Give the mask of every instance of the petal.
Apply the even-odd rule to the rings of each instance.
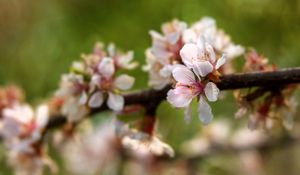
[[[186,43],[196,43],[197,39],[197,35],[192,29],[188,29],[184,31],[183,36],[183,41]]]
[[[88,106],[92,108],[100,107],[102,105],[103,101],[103,95],[102,93],[98,91],[99,92],[96,92],[92,95],[90,99],[89,98]]]
[[[191,94],[190,93],[190,89],[186,88],[185,93],[184,90],[180,90],[176,89],[169,90],[169,92],[167,94],[167,99],[173,106],[178,107],[187,107],[191,102],[194,96]]]
[[[90,84],[92,86],[100,87],[101,85],[101,76],[98,74],[94,74],[96,75],[93,75],[91,79]]]
[[[193,62],[196,58],[197,60],[198,53],[198,49],[197,45],[190,43],[187,44],[186,43],[180,51],[180,55],[184,64],[190,68],[192,68],[193,64]]]
[[[208,56],[211,63],[215,63],[216,59],[216,56],[213,48],[210,44],[206,42],[205,45],[206,52],[208,53]]]
[[[200,62],[195,62],[194,66],[193,67],[194,72],[200,76],[202,77],[206,77],[205,76],[213,71],[213,65],[208,61],[198,61]]]
[[[105,59],[104,57],[98,66],[98,70],[101,74],[102,75],[106,78],[109,78],[114,74],[115,70],[114,64],[112,59],[108,57],[105,57]]]
[[[175,80],[178,82],[185,84],[190,84],[195,82],[195,77],[193,72],[186,67],[184,66],[178,66],[173,69],[172,74]]]
[[[215,69],[219,69],[221,66],[225,64],[226,60],[226,56],[223,54],[221,58],[219,58],[216,64]]]
[[[37,108],[36,117],[36,124],[38,128],[44,128],[42,127],[46,126],[47,123],[49,118],[49,109],[47,105],[42,105]]]
[[[111,58],[112,57],[115,55],[116,51],[115,44],[114,43],[110,43],[107,48],[108,52],[108,54]]]
[[[219,90],[216,85],[212,82],[208,82],[205,87],[204,90],[206,96],[208,100],[209,101],[213,102],[217,100],[218,98]]]
[[[178,32],[172,32],[174,33],[167,34],[166,37],[167,40],[170,44],[175,45],[179,39],[180,37],[180,33]]]
[[[205,125],[209,124],[212,120],[213,116],[211,109],[211,107],[209,105],[202,96],[201,96],[199,100],[198,113],[199,111],[199,117],[202,123]]]
[[[191,105],[188,105],[185,109],[184,114],[184,118],[186,123],[190,123],[191,122],[192,114],[192,110]]]
[[[79,103],[84,105],[87,101],[88,99],[86,92],[82,92],[82,93],[79,99]]]
[[[115,111],[121,111],[123,109],[124,105],[124,97],[120,95],[117,95],[113,93],[109,92],[109,94],[107,104],[109,108]]]
[[[122,75],[121,75],[117,77],[114,83],[114,84],[117,88],[122,90],[126,90],[130,89],[133,85],[135,81],[136,80],[132,77],[128,75],[124,75],[126,74]]]

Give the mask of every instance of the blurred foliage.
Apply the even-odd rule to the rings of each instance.
[[[161,23],[177,18],[192,23],[204,16],[210,16],[215,18],[218,25],[231,35],[234,42],[249,47],[254,47],[281,67],[291,67],[300,65],[300,43],[300,1],[294,0],[208,0],[204,1],[196,0],[150,0],[146,1],[128,0],[50,0],[0,0],[0,84],[14,83],[24,88],[28,100],[34,103],[50,95],[58,86],[61,74],[68,71],[69,66],[73,60],[79,59],[81,53],[87,53],[91,51],[96,41],[102,41],[106,43],[115,42],[117,46],[123,50],[135,50],[135,58],[142,64],[145,62],[144,50],[151,45],[151,41],[148,33],[150,29],[160,30]],[[193,136],[201,126],[196,114],[191,125],[185,125],[182,116],[182,111],[172,109],[167,103],[162,104],[158,113],[160,118],[160,129],[165,140],[169,141],[173,147],[178,148],[180,142]],[[232,118],[236,107],[230,94],[226,100],[213,104],[214,113],[218,116]],[[147,74],[139,69],[130,73],[136,76],[136,88],[147,88]],[[214,169],[213,173],[218,174],[226,170],[218,170]],[[1,166],[1,172],[8,168]]]

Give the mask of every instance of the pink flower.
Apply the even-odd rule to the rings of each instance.
[[[212,82],[202,83],[200,78],[194,74],[191,70],[184,66],[179,65],[174,68],[172,73],[174,78],[177,82],[175,88],[169,91],[167,95],[167,100],[174,106],[179,108],[184,107],[188,109],[191,102],[196,96],[199,102],[198,110],[200,115],[200,119],[204,124],[208,124],[212,120],[213,116],[209,105],[205,99],[206,96],[207,100],[212,102],[216,101],[219,93],[219,90],[216,85]],[[185,113],[189,115],[189,111]]]
[[[189,43],[190,44],[185,44],[181,50],[180,49],[180,54],[182,58],[183,63],[189,68],[191,69],[197,74],[202,77],[204,77],[210,73],[214,72],[215,71],[221,67],[226,61],[226,59],[225,55],[218,59],[217,60],[216,55],[212,46],[206,42],[199,40],[197,44]]]

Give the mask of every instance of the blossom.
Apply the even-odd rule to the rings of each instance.
[[[116,170],[120,162],[119,144],[117,138],[115,134],[114,125],[110,122],[105,121],[105,122],[94,128],[90,130],[86,130],[82,133],[78,133],[78,140],[70,140],[66,143],[61,151],[64,159],[66,163],[68,169],[74,174],[94,174],[107,172],[115,174],[113,171]]]
[[[132,69],[137,66],[137,62],[132,62],[134,52],[130,51],[125,54],[115,49],[114,44],[110,44],[107,48],[107,53],[104,49],[104,45],[101,43],[97,43],[92,54],[83,55],[83,60],[74,62],[71,68],[71,72],[69,74],[63,75],[59,90],[56,92],[56,96],[64,98],[64,103],[61,110],[63,114],[67,116],[69,121],[77,121],[86,116],[89,112],[90,108],[96,108],[102,106],[105,100],[108,107],[114,111],[119,112],[124,108],[124,98],[121,94],[122,91],[128,90],[133,86],[135,79],[127,74],[123,74],[116,76],[117,71],[121,69]]]
[[[187,28],[187,24],[183,21],[173,20],[173,21],[166,23],[162,25],[162,34],[155,31],[149,31],[152,38],[152,44],[151,48],[147,49],[146,52],[147,64],[144,68],[144,70],[149,72],[149,85],[157,89],[161,89],[167,84],[171,82],[171,74],[173,65],[182,63],[179,53],[180,50],[184,44],[182,39],[184,30]]]
[[[213,116],[209,104],[205,101],[207,100],[212,102],[216,101],[219,93],[219,89],[217,87],[213,82],[203,83],[201,82],[201,78],[195,76],[195,73],[191,71],[191,70],[184,66],[180,65],[173,69],[173,77],[177,82],[174,89],[170,90],[167,95],[167,99],[173,106],[181,108],[184,107],[188,107],[191,103],[191,102],[195,97],[199,99],[198,111],[200,119],[204,124],[208,124],[212,120]]]
[[[243,54],[244,52],[244,48],[240,45],[235,45],[231,40],[230,36],[225,33],[222,29],[218,29],[216,25],[216,23],[214,19],[210,17],[203,17],[202,19],[195,23],[188,29],[184,32],[184,36],[183,37],[185,42],[188,43],[196,43],[200,37],[201,38],[203,39],[207,42],[213,47],[217,54],[220,54],[225,53],[228,59],[231,60]]]
[[[173,149],[171,146],[164,142],[154,134],[152,133],[148,133],[138,130],[134,128],[130,128],[129,125],[117,120],[116,123],[116,133],[119,138],[120,138],[122,146],[133,156],[137,156],[136,157],[145,159],[149,156],[165,156],[174,157],[175,154]]]
[[[217,59],[213,48],[209,43],[200,40],[195,44],[191,43],[183,45],[185,46],[180,50],[180,54],[182,58],[183,62],[187,67],[191,69],[200,76],[204,77],[210,73],[214,73],[226,62],[226,58],[225,55],[224,55],[218,59]]]
[[[49,160],[44,153],[43,148],[40,144],[40,141],[42,137],[42,134],[46,126],[49,117],[48,108],[46,105],[42,105],[38,106],[36,111],[34,112],[31,107],[25,104],[26,105],[17,105],[3,110],[3,118],[0,129],[0,133],[8,150],[8,156],[11,163],[16,169],[16,174],[42,174],[42,169],[44,165],[49,163]]]

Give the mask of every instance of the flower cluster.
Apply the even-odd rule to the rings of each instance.
[[[132,69],[137,66],[137,62],[132,62],[133,56],[132,50],[124,54],[124,53],[116,50],[114,45],[110,44],[107,48],[107,52],[105,52],[103,44],[97,43],[92,54],[82,55],[82,61],[73,62],[70,73],[62,76],[62,80],[60,85],[60,89],[56,92],[57,97],[62,98],[64,102],[62,108],[62,113],[67,116],[69,121],[76,121],[81,119],[88,113],[90,108],[94,108],[101,107],[105,101],[108,108],[118,112],[122,110],[124,106],[124,99],[120,92],[123,90],[128,90],[133,86],[135,79],[129,75],[123,74],[116,77],[116,72],[120,69]]]
[[[46,154],[41,142],[43,132],[48,121],[49,114],[48,113],[48,108],[46,105],[42,105],[37,108],[36,112],[33,111],[31,107],[25,104],[17,104],[10,107],[3,109],[2,114],[2,118],[0,128],[0,134],[6,147],[8,148],[8,154],[9,160],[11,164],[15,168],[16,174],[42,174],[43,166],[48,165],[52,168],[53,166],[49,158],[47,158]]]
[[[293,117],[296,111],[298,104],[293,95],[296,88],[295,84],[284,87],[274,87],[271,89],[267,90],[263,88],[258,88],[253,91],[250,91],[247,95],[243,95],[242,91],[238,90],[235,92],[236,98],[239,104],[240,108],[235,114],[236,118],[240,118],[248,113],[249,117],[248,127],[252,130],[259,128],[270,129],[274,127],[275,125],[282,124],[285,128],[290,129],[293,127]],[[246,62],[243,69],[247,72],[258,71],[274,71],[278,68],[273,64],[269,64],[269,59],[259,54],[252,48],[245,56]],[[251,99],[246,97],[251,95],[258,96],[257,98]]]
[[[173,106],[178,107],[185,107],[187,111],[185,116],[190,119],[190,109],[191,101],[195,98],[197,98],[199,102],[198,110],[200,119],[204,124],[209,124],[213,117],[209,104],[205,101],[207,100],[213,102],[217,100],[219,92],[219,90],[215,84],[215,83],[210,80],[218,80],[219,74],[217,70],[224,64],[226,60],[225,55],[217,59],[213,47],[208,43],[200,40],[196,45],[191,43],[187,44],[181,49],[180,54],[185,65],[176,65],[172,72],[173,77],[177,82],[174,89],[170,90],[167,95],[167,99]]]
[[[235,45],[227,34],[225,34],[223,30],[217,28],[216,23],[214,19],[208,17],[204,17],[199,21],[195,23],[188,28],[186,23],[182,21],[174,20],[172,22],[166,23],[162,25],[162,30],[163,34],[160,34],[154,31],[150,31],[152,39],[152,48],[147,49],[146,53],[147,61],[147,65],[143,68],[149,72],[149,85],[157,89],[161,89],[167,84],[172,82],[172,76],[171,76],[174,65],[185,63],[180,55],[180,51],[182,47],[186,44],[191,43],[196,44],[200,39],[209,44],[214,50],[217,57],[221,57],[225,53],[228,60],[226,65],[220,70],[227,73],[231,71],[232,67],[229,61],[243,54],[244,48],[239,45]]]

